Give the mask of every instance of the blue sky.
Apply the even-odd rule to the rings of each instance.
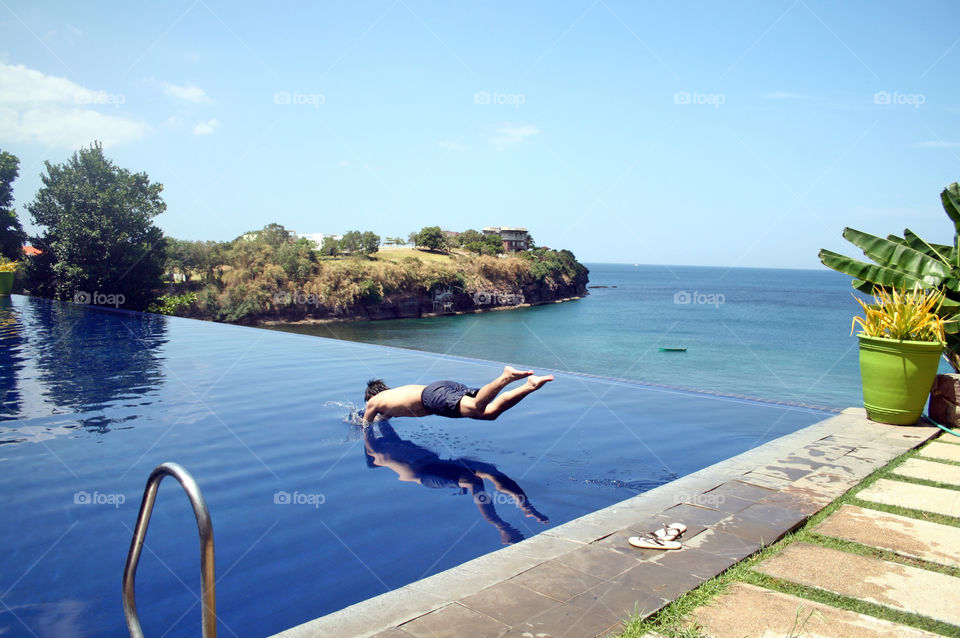
[[[686,2],[422,2],[406,0],[282,3],[213,2],[124,3],[29,2],[4,0],[0,13],[0,147],[21,157],[21,175],[15,190],[20,217],[30,227],[24,206],[37,192],[43,160],[64,161],[76,147],[100,138],[117,164],[163,183],[168,210],[156,220],[167,234],[186,239],[227,239],[274,221],[303,233],[371,229],[385,238],[434,224],[456,230],[493,225],[527,226],[539,244],[572,249],[582,261],[814,268],[820,246],[852,253],[839,234],[846,225],[883,235],[908,227],[933,241],[950,242],[952,231],[939,205],[938,191],[960,177],[960,42],[953,3],[771,1],[746,3]]]

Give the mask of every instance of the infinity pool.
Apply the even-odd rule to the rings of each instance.
[[[265,636],[440,571],[664,483],[825,418],[826,412],[562,373],[495,422],[427,418],[398,420],[366,432],[349,422],[367,379],[381,376],[390,386],[449,378],[478,386],[500,373],[500,364],[230,325],[92,309],[16,296],[0,300],[0,548],[0,636],[126,636],[120,593],[121,575],[146,477],[162,461],[178,461],[196,477],[210,506],[216,541],[219,630],[223,636]],[[192,510],[176,482],[167,478],[160,490],[138,573],[137,596],[141,622],[148,636],[193,636],[199,634],[199,550]],[[397,468],[418,467],[426,458],[432,466],[467,468],[483,481],[490,500],[483,504],[439,480],[401,481]],[[525,509],[510,498],[520,490],[527,496]]]

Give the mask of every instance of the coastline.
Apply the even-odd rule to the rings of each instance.
[[[477,308],[440,313],[429,312],[407,317],[376,317],[355,315],[347,317],[307,318],[291,321],[276,320],[272,319],[255,322],[251,325],[268,327],[285,326],[312,325],[324,325],[328,324],[373,321],[387,321],[397,319],[410,319],[468,315],[499,311],[507,311],[544,305],[556,304],[583,299],[588,293],[581,295],[577,295],[528,303],[509,305],[492,306],[488,308]]]

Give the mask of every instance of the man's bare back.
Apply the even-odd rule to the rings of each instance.
[[[512,407],[527,395],[553,379],[553,375],[533,376],[533,371],[519,371],[507,365],[501,375],[481,388],[471,389],[456,382],[442,381],[427,385],[407,385],[389,389],[379,380],[368,382],[367,399],[363,422],[369,423],[378,418],[405,417],[421,417],[434,414],[455,418],[462,417],[487,420],[494,420],[506,410]],[[524,378],[528,379],[523,385],[507,392],[499,394],[507,385]]]

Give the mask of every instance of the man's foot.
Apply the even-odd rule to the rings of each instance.
[[[525,377],[529,377],[534,374],[532,370],[526,371],[519,371],[514,368],[510,366],[506,366],[503,372],[503,376],[511,381],[515,381]]]
[[[544,384],[550,381],[554,380],[553,375],[547,375],[545,376],[530,376],[527,380],[526,384],[532,388],[532,390],[537,390]]]

